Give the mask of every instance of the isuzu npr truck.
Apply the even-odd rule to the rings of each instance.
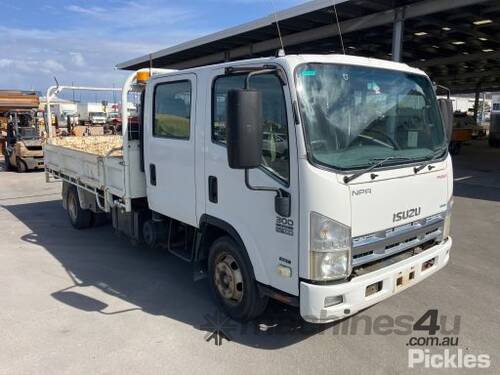
[[[443,268],[449,260],[452,241],[449,235],[453,181],[452,162],[447,149],[452,123],[452,108],[449,99],[436,99],[435,88],[424,72],[399,63],[344,55],[292,55],[232,62],[177,71],[146,69],[135,72],[125,82],[122,93],[123,136],[86,137],[84,145],[71,138],[50,139],[44,151],[47,180],[62,179],[62,200],[72,226],[83,230],[105,215],[111,215],[114,228],[149,246],[160,246],[192,263],[195,279],[207,277],[216,300],[228,315],[237,320],[250,320],[262,314],[270,297],[298,307],[304,320],[321,324],[341,319],[407,289]],[[131,91],[140,96],[139,123],[130,128],[126,104]]]

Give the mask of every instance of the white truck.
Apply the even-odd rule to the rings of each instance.
[[[107,116],[105,112],[105,107],[100,103],[77,103],[77,111],[81,125],[102,125],[106,124],[107,120]]]
[[[63,203],[74,228],[87,228],[102,214],[110,212],[115,229],[151,246],[160,246],[192,263],[196,280],[207,275],[213,294],[228,315],[237,320],[251,320],[263,312],[270,297],[299,308],[304,320],[320,324],[344,318],[413,286],[447,265],[453,240],[449,236],[453,181],[452,162],[447,150],[452,122],[451,100],[438,99],[426,73],[403,64],[367,58],[338,55],[293,55],[238,61],[177,71],[146,69],[132,74],[123,86],[122,102],[126,104],[128,92],[135,89],[141,96],[138,132],[129,132],[127,110],[122,110],[124,137],[98,137],[95,144],[81,145],[70,138],[50,140],[45,149],[46,178],[63,180]],[[153,75],[145,82],[148,71]]]

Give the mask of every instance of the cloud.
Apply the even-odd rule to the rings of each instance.
[[[22,89],[28,89],[35,88],[44,92],[48,86],[53,84],[53,78],[55,74],[61,84],[68,84],[73,83],[81,85],[98,86],[120,86],[123,80],[128,73],[115,70],[116,64],[134,57],[165,48],[166,44],[158,33],[156,37],[146,32],[140,32],[134,37],[127,33],[113,35],[110,30],[97,28],[73,28],[62,30],[45,30],[25,28],[24,29],[0,26],[0,44],[4,49],[9,51],[9,57],[0,56],[0,66],[2,73],[0,77],[0,87],[12,87]],[[175,44],[198,36],[198,31],[178,30],[169,33],[169,44]]]
[[[105,9],[100,7],[96,7],[84,8],[77,5],[70,5],[65,7],[66,10],[78,13],[87,15],[98,16],[102,15],[105,11]]]
[[[64,72],[66,69],[63,64],[57,61],[52,59],[49,59],[42,62],[41,63],[41,70],[50,73]]]
[[[9,66],[13,64],[13,60],[4,58],[1,58],[0,61],[0,68],[4,68]]]
[[[79,52],[70,52],[71,60],[73,64],[79,67],[84,67],[85,65],[85,60],[83,54]]]
[[[60,0],[41,5],[34,10],[25,1],[19,1],[15,4],[22,8],[17,14],[13,14],[0,24],[0,47],[9,54],[0,55],[0,87],[33,88],[43,91],[52,84],[54,74],[61,84],[75,84],[93,86],[119,86],[128,73],[115,70],[114,66],[121,62],[175,45],[258,17],[257,7],[268,15],[273,8],[262,0],[255,0],[255,5],[240,5],[250,0],[194,0],[187,2],[177,2],[161,0]],[[280,8],[284,3],[295,3],[299,0],[274,0]],[[12,2],[0,0],[0,4]]]
[[[177,24],[181,21],[189,19],[193,17],[193,13],[186,8],[182,8],[177,6],[166,5],[162,3],[157,4],[144,2],[129,1],[106,8],[100,7],[82,7],[78,5],[68,5],[64,7],[65,10],[89,17],[101,22],[106,25],[110,25],[127,28],[145,26],[150,27],[156,25],[160,25]]]

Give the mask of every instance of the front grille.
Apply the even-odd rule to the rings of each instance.
[[[39,146],[26,146],[26,148],[30,151],[40,151],[42,150],[42,146],[41,145]]]
[[[420,246],[413,247],[398,253],[379,260],[374,261],[353,267],[352,277],[360,276],[368,273],[373,272],[412,257],[421,253],[425,251],[438,244],[438,240],[431,240],[418,245]]]
[[[445,213],[442,213],[418,220],[414,222],[386,230],[357,237],[353,239],[352,258],[352,265],[355,267],[382,259],[429,242],[442,239],[444,224]]]

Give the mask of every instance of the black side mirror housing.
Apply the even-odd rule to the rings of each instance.
[[[259,167],[262,157],[262,134],[263,130],[262,99],[262,94],[260,91],[248,89],[238,89],[228,91],[227,104],[227,122],[226,126],[227,134],[227,150],[229,167],[233,169],[251,169]]]
[[[447,139],[448,143],[451,142],[453,126],[453,108],[452,101],[449,99],[439,98],[438,103],[439,107],[445,128],[445,132]]]

